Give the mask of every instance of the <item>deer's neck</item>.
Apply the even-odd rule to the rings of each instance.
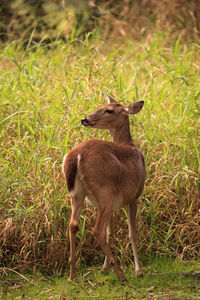
[[[130,131],[129,119],[116,129],[113,129],[109,130],[112,138],[113,139],[113,143],[115,143],[119,144],[124,143],[132,145],[134,145],[134,143],[131,136]]]

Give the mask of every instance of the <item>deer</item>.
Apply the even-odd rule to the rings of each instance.
[[[88,128],[108,129],[112,138],[112,142],[94,139],[85,141],[77,145],[64,156],[62,168],[66,182],[71,198],[71,216],[69,226],[70,250],[70,256],[69,260],[70,268],[70,279],[75,281],[76,275],[75,257],[76,255],[76,234],[79,228],[79,219],[84,201],[97,208],[97,215],[93,232],[100,247],[105,254],[105,258],[102,271],[106,271],[111,265],[120,281],[127,281],[126,277],[113,254],[109,243],[109,239],[111,232],[111,223],[113,212],[122,208],[127,209],[127,214],[129,234],[134,259],[136,275],[143,277],[136,244],[136,216],[138,199],[142,193],[146,174],[145,161],[143,153],[133,142],[130,131],[129,115],[138,113],[143,107],[144,101],[134,102],[128,105],[123,105],[119,103],[113,98],[102,92],[108,104],[81,119],[82,125]]]

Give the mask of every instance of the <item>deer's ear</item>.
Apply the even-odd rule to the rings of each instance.
[[[114,99],[106,94],[104,93],[102,93],[102,96],[107,100],[108,104],[116,102],[115,99]]]
[[[124,107],[126,111],[130,114],[137,114],[142,108],[144,104],[144,101],[137,101],[139,102],[135,102],[131,104]]]

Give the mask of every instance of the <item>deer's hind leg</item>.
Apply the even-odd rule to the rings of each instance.
[[[105,191],[103,194],[101,190],[101,193],[97,196],[99,197],[97,202],[98,204],[98,208],[97,217],[94,229],[93,231],[98,243],[102,249],[106,257],[106,264],[107,266],[112,265],[114,270],[116,273],[119,279],[123,281],[127,281],[127,280],[123,272],[117,263],[113,255],[107,239],[106,236],[106,232],[107,228],[110,223],[112,217],[114,200],[115,198],[113,194]]]
[[[83,199],[81,199],[77,196],[72,196],[71,201],[71,205],[72,209],[70,222],[69,226],[70,236],[70,257],[69,261],[70,265],[70,279],[73,280],[74,280],[76,276],[75,273],[75,261],[76,251],[75,247],[76,239],[76,234],[79,229],[79,219],[83,203]]]

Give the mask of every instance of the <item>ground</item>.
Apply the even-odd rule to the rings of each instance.
[[[118,280],[115,274],[111,269],[107,274],[102,274],[100,267],[83,268],[78,271],[77,281],[73,282],[69,281],[67,272],[64,276],[51,276],[37,273],[35,274],[26,274],[14,273],[10,269],[5,269],[8,275],[3,277],[1,281],[1,295],[2,299],[75,299],[169,299],[173,300],[192,299],[200,299],[200,264],[196,261],[188,263],[180,263],[170,259],[160,258],[149,261],[146,261],[143,267],[144,274],[143,278],[137,278],[133,271],[133,266],[131,265],[125,270],[129,282],[124,284]]]

